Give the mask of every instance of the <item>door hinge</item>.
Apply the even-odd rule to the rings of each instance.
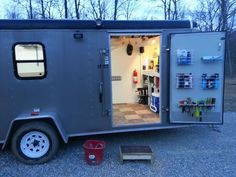
[[[169,108],[164,106],[162,106],[162,112],[169,112]]]

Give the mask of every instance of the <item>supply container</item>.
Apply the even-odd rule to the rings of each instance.
[[[85,158],[86,163],[90,165],[98,165],[102,162],[104,154],[105,144],[105,142],[104,141],[94,140],[87,140],[83,145],[84,148]]]
[[[159,94],[157,93],[152,93],[151,97],[150,110],[152,110],[154,112],[159,113]]]

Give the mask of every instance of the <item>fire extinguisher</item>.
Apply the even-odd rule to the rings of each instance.
[[[137,73],[136,68],[133,72],[133,83],[136,84],[138,83],[138,71]]]

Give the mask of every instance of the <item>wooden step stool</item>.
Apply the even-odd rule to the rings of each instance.
[[[152,164],[153,160],[153,153],[150,147],[148,146],[120,146],[120,161],[123,165],[123,161],[126,160],[149,160]]]

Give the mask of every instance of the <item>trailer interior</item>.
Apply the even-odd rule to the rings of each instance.
[[[136,34],[122,35],[117,35],[115,34],[110,36],[111,54],[111,62],[112,82],[112,86],[113,122],[113,127],[120,126],[140,125],[147,124],[157,124],[161,122],[159,113],[160,87],[160,72],[159,68],[160,58],[160,35],[140,35]]]

